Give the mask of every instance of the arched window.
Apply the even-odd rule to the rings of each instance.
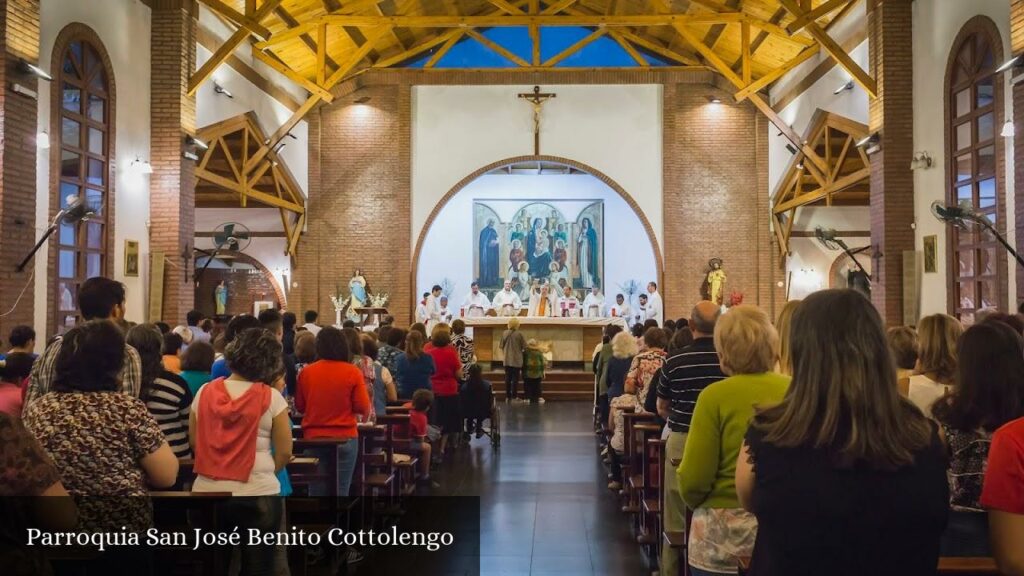
[[[109,217],[112,188],[110,162],[112,154],[111,129],[114,112],[111,100],[110,76],[100,50],[90,40],[75,38],[56,49],[62,50],[53,89],[59,92],[52,111],[56,144],[50,152],[57,178],[50,177],[57,190],[52,200],[59,203],[57,210],[66,208],[71,197],[82,197],[96,215],[87,221],[71,224],[61,224],[56,235],[56,265],[52,278],[55,288],[55,333],[61,333],[78,323],[79,316],[76,298],[79,285],[88,278],[109,275],[110,263]]]
[[[1003,167],[1004,150],[1000,131],[1002,123],[1002,83],[994,72],[1001,59],[1001,48],[997,32],[990,30],[986,21],[976,19],[965,25],[953,47],[947,78],[948,202],[968,206],[989,219],[997,229],[1005,230]],[[963,230],[952,228],[947,243],[949,254],[949,296],[951,313],[970,322],[976,311],[984,308],[1003,307],[1007,297],[1007,272],[1004,252],[990,233],[974,229]]]

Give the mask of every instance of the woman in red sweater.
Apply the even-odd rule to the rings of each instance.
[[[304,368],[298,377],[295,401],[296,407],[303,414],[302,425],[304,438],[331,438],[344,439],[337,446],[338,463],[337,478],[337,496],[347,497],[355,467],[358,449],[357,423],[370,412],[370,401],[361,370],[351,363],[352,358],[346,338],[340,330],[332,327],[325,327],[318,334],[316,338],[318,360]]]
[[[434,408],[435,424],[443,430],[439,446],[438,455],[443,456],[449,438],[456,443],[462,429],[462,421],[458,391],[458,376],[461,370],[461,364],[458,353],[451,341],[451,331],[449,325],[441,323],[433,328],[430,342],[424,348],[424,352],[433,358],[436,370],[431,379],[435,400]]]

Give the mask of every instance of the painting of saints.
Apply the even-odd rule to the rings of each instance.
[[[509,253],[509,259],[512,271],[517,270],[519,263],[524,261],[525,257],[525,254],[522,248],[522,242],[519,238],[512,241],[512,247]]]
[[[568,269],[564,264],[557,261],[557,260],[550,263],[550,271],[549,282],[559,286],[559,290],[563,290],[568,284],[568,278],[569,274]]]
[[[494,227],[495,223],[494,219],[489,219],[485,228],[480,232],[478,249],[479,251],[479,271],[480,275],[479,282],[481,285],[490,287],[499,285],[499,247],[498,234]]]
[[[555,247],[553,253],[553,260],[564,267],[567,263],[568,255],[565,247],[566,243],[564,239],[558,238],[556,232]]]
[[[563,244],[563,246],[568,243],[568,235],[565,229],[565,223],[557,223],[553,237],[557,247],[558,242],[561,241]]]
[[[517,240],[521,242],[525,239],[525,235],[523,231],[523,225],[520,223],[516,223],[510,235],[510,242],[514,244]]]
[[[529,266],[527,262],[524,261],[519,263],[515,272],[512,276],[514,279],[513,284],[514,288],[518,293],[523,302],[529,300],[530,288],[530,281]]]
[[[598,239],[590,218],[583,218],[580,232],[576,240],[579,275],[579,280],[583,288],[590,288],[594,286],[598,272]]]
[[[537,269],[532,265],[533,261],[533,256],[537,248],[538,238],[543,229],[543,218],[535,218],[531,227],[527,235],[527,244],[526,249],[527,253],[527,257],[531,264],[531,269]]]
[[[538,242],[536,244],[535,251],[532,256],[532,262],[530,265],[530,270],[534,271],[533,278],[547,278],[550,273],[550,267],[552,263],[552,258],[547,246],[547,240],[545,235],[541,235]]]

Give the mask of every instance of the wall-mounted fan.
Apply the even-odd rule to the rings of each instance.
[[[855,251],[851,251],[847,244],[842,240],[834,229],[825,229],[818,225],[815,229],[815,238],[828,250],[842,250],[853,262],[869,285],[872,278],[856,258],[856,253],[863,251],[864,248]]]
[[[983,228],[990,232],[1015,259],[1019,265],[1024,266],[1024,260],[993,225],[988,216],[975,212],[969,203],[957,205],[947,205],[935,200],[931,206],[931,212],[937,219],[965,231],[972,230],[975,225]]]
[[[212,251],[197,249],[195,250],[207,256],[207,260],[203,268],[196,271],[194,281],[197,286],[202,275],[215,258],[230,266],[235,257],[233,252],[242,252],[250,245],[252,236],[250,230],[243,224],[236,222],[227,222],[219,225],[214,229],[213,242],[215,247]]]

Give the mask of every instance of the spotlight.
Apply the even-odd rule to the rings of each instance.
[[[153,168],[150,162],[143,160],[139,157],[135,157],[137,158],[131,162],[130,168],[134,171],[141,174],[153,174]]]
[[[846,83],[835,90],[834,90],[833,94],[838,95],[845,91],[852,91],[854,87],[854,82],[851,80]]]
[[[52,76],[37,66],[23,59],[20,59],[18,65],[18,69],[23,73],[33,75],[45,81],[52,81]]]
[[[995,73],[1000,73],[1015,67],[1019,67],[1024,65],[1024,62],[1022,62],[1021,55],[1017,55],[1008,60],[998,67],[995,71]]]
[[[297,136],[295,136],[292,132],[288,132],[285,136],[292,138],[293,140],[297,140]]]
[[[281,141],[272,149],[272,153],[279,154],[282,149],[288,144],[286,141]]]
[[[37,148],[42,149],[50,149],[50,139],[48,133],[45,131],[41,131],[38,135],[37,133],[36,142]]]
[[[186,145],[195,147],[202,150],[206,150],[209,148],[209,144],[191,135],[187,135],[185,139]]]
[[[706,97],[709,103],[715,104],[719,104],[721,103],[721,99],[719,97],[712,95],[710,95]]]
[[[856,143],[856,146],[860,147],[873,146],[878,144],[880,140],[880,135],[876,132],[869,135],[865,137]]]
[[[793,155],[797,154],[798,150],[791,144],[786,144],[786,150],[790,152],[789,153]]]
[[[930,168],[933,164],[933,160],[927,151],[923,151],[921,152],[916,152],[910,166],[911,170],[925,169]]]
[[[1010,138],[1015,136],[1015,126],[1012,120],[1007,120],[1004,124],[1001,131],[1001,136],[1005,137]]]
[[[363,96],[353,101],[357,104],[364,104],[368,103],[371,99],[371,97],[369,96]]]
[[[215,93],[224,95],[230,99],[234,98],[232,93],[218,83],[214,82],[214,89]]]
[[[797,169],[802,170],[804,169],[804,165],[802,161],[801,161],[796,164]]]

